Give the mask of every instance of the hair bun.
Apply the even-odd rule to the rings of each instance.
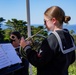
[[[68,23],[69,20],[70,22],[71,17],[69,16],[65,16],[64,22],[67,23]]]

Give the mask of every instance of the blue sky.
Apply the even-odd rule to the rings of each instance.
[[[70,20],[69,24],[76,24],[76,0],[29,0],[30,2],[30,14],[31,24],[43,24],[44,12],[47,8],[54,5],[59,6],[64,10],[66,15],[71,16],[71,22]],[[26,0],[0,0],[0,17],[2,17],[6,19],[7,20],[11,20],[13,18],[17,18],[15,19],[27,21],[26,12]]]

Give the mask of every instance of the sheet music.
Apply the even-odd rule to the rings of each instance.
[[[9,60],[7,58],[6,54],[2,49],[0,45],[0,69],[6,66],[9,66],[11,64]]]
[[[5,67],[13,65],[19,63],[21,63],[21,60],[17,54],[14,48],[11,43],[7,43],[5,44],[0,44],[0,69]]]

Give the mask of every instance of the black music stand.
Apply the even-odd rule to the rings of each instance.
[[[5,75],[11,73],[20,69],[24,67],[20,65],[22,64],[14,64],[16,65],[9,66],[5,68],[1,69],[0,70],[0,75]]]

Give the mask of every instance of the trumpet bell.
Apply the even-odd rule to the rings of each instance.
[[[33,41],[31,46],[32,48],[32,50],[34,50],[38,51],[39,50],[42,43],[42,42],[46,37],[40,34],[38,34],[34,37],[33,37],[32,41]]]

